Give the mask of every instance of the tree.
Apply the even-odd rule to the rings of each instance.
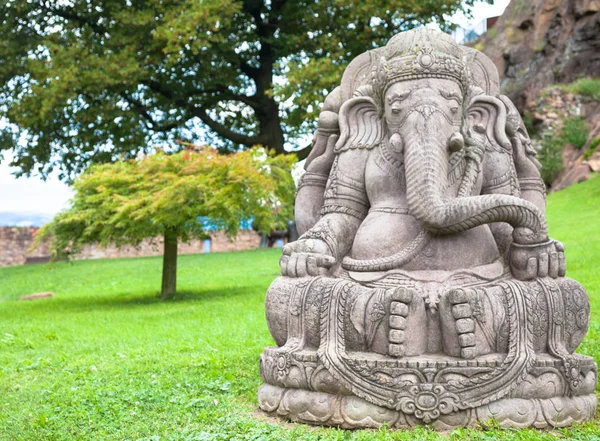
[[[125,245],[137,245],[145,238],[164,237],[163,268],[161,298],[168,298],[176,293],[177,248],[178,241],[207,238],[203,223],[197,219],[201,216],[209,217],[211,224],[225,231],[229,237],[235,237],[240,225],[240,220],[252,218],[259,231],[270,231],[282,227],[291,216],[295,188],[291,174],[291,168],[296,159],[292,156],[268,154],[263,148],[257,148],[229,155],[220,155],[213,148],[203,147],[170,155],[160,152],[139,159],[121,160],[111,164],[93,165],[74,181],[75,194],[70,208],[60,213],[39,231],[35,245],[49,239],[55,256],[66,253],[75,254],[84,244],[91,243]]]
[[[227,152],[260,144],[284,154],[286,142],[291,146],[315,127],[315,117],[325,94],[338,84],[345,65],[364,50],[382,45],[395,33],[435,20],[445,29],[448,25],[447,18],[456,11],[467,9],[475,0],[328,0],[4,0],[0,7],[0,116],[8,123],[0,132],[0,150],[14,149],[14,164],[26,174],[37,173],[44,176],[56,168],[66,180],[83,170],[91,162],[111,162],[123,154],[131,158],[148,146],[166,144],[178,138],[193,142],[208,142]],[[302,157],[308,154],[308,147],[298,154]]]

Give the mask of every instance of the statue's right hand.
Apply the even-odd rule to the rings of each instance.
[[[282,275],[290,277],[299,277],[325,275],[330,268],[335,264],[336,260],[330,253],[326,243],[318,239],[301,239],[284,246],[283,253],[279,261]]]
[[[552,239],[548,239],[547,241],[536,244],[518,244],[513,242],[510,248],[509,260],[512,274],[519,280],[531,280],[538,277],[552,277],[550,278],[564,277],[566,273],[566,268],[564,252],[565,248],[562,243]]]

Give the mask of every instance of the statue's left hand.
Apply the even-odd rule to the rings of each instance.
[[[542,243],[525,245],[513,243],[511,246],[509,258],[511,270],[514,277],[520,280],[530,280],[539,277],[549,277],[554,278],[566,276],[566,266],[564,253],[565,247],[561,242],[551,239]]]
[[[326,243],[318,239],[300,239],[283,247],[283,254],[280,259],[280,265],[283,276],[297,277],[325,275],[328,271],[336,262],[335,258],[329,254],[328,247]]]

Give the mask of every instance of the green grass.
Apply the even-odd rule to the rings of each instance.
[[[600,440],[600,420],[568,429],[552,431],[518,430],[460,430],[440,435],[424,428],[413,431],[349,431],[317,428],[296,424],[275,425],[257,412],[256,391],[261,382],[258,373],[259,354],[264,346],[273,344],[264,319],[264,294],[278,271],[279,250],[263,250],[250,252],[185,256],[180,259],[179,282],[180,293],[173,301],[159,302],[160,258],[81,261],[37,266],[0,268],[0,441],[9,440],[195,440],[432,440],[436,439],[463,440]],[[568,275],[582,282],[592,297],[593,324],[579,352],[600,357],[600,235],[597,220],[600,216],[600,176],[548,197],[551,235],[567,244]],[[19,296],[41,291],[54,291],[56,298],[27,302],[13,301]]]
[[[596,137],[598,138],[593,139],[584,154],[584,160],[589,160],[591,157],[595,152],[600,144],[600,137]]]
[[[585,77],[577,80],[569,84],[559,84],[558,86],[563,90],[572,93],[581,95],[592,99],[600,102],[600,78]]]
[[[565,141],[569,143],[575,147],[575,148],[580,149],[584,146],[587,140],[589,132],[589,129],[584,119],[580,117],[572,117],[563,120],[562,135]]]

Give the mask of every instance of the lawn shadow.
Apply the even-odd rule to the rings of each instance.
[[[200,302],[209,303],[214,301],[225,300],[246,295],[251,296],[257,295],[264,290],[262,285],[226,287],[217,289],[195,290],[183,290],[177,293],[173,298],[166,300],[160,300],[159,292],[129,293],[121,295],[115,294],[103,297],[97,296],[90,297],[86,296],[80,297],[71,296],[64,298],[58,296],[51,302],[38,303],[50,312],[80,312],[102,310],[134,309],[138,307],[152,307],[163,308],[173,304],[191,303]]]

